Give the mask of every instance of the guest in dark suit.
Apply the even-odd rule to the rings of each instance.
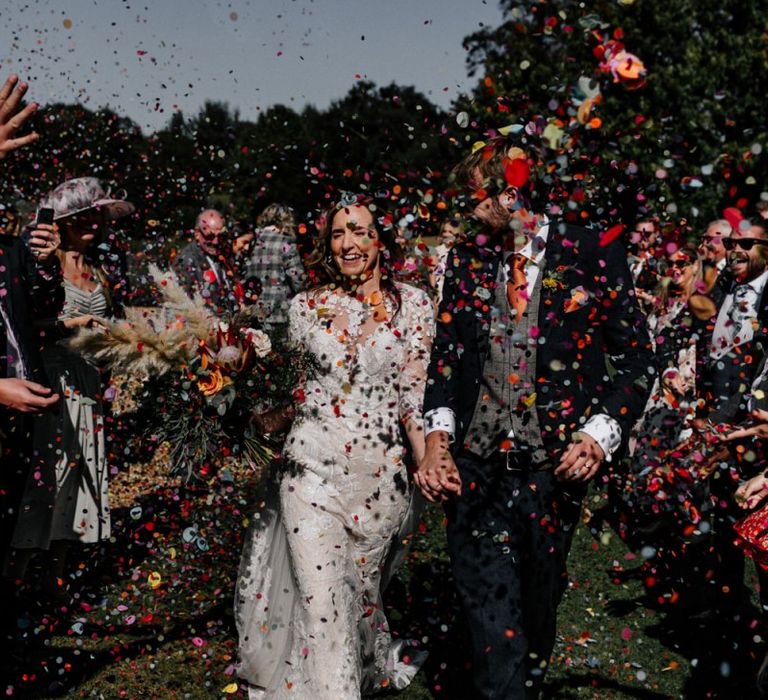
[[[55,255],[60,239],[54,226],[40,224],[35,227],[26,243],[16,236],[0,235],[0,555],[4,560],[16,518],[29,460],[31,421],[28,414],[42,411],[56,404],[60,398],[47,387],[40,358],[41,339],[32,326],[36,318],[58,312],[64,302],[60,268]],[[16,132],[38,107],[34,102],[19,110],[19,104],[28,87],[12,74],[0,89],[0,162],[12,151],[36,141],[39,135],[33,133],[17,137]]]
[[[717,422],[740,422],[747,417],[747,405],[750,389],[756,377],[756,371],[765,352],[768,329],[768,229],[764,226],[743,221],[723,242],[728,252],[728,266],[720,277],[722,281],[715,288],[717,303],[716,313],[699,341],[700,402],[704,407],[703,416]],[[744,584],[744,555],[733,543],[733,523],[742,515],[733,497],[741,479],[751,477],[750,465],[732,460],[722,460],[709,479],[711,506],[714,510],[710,546],[711,560],[701,564],[705,569],[714,568],[715,599],[708,611],[710,617],[722,622],[732,621],[748,603],[748,593]]]
[[[547,197],[541,183],[529,174],[542,163],[533,142],[517,147],[499,138],[471,155],[456,170],[458,184],[474,199],[474,216],[485,229],[450,251],[425,397],[427,453],[414,477],[427,498],[447,502],[448,543],[457,585],[471,629],[476,694],[484,699],[537,697],[554,645],[557,607],[567,584],[566,560],[583,495],[603,462],[617,457],[645,403],[655,376],[653,352],[637,302],[624,248],[603,238],[596,231],[575,227],[539,214]]]
[[[229,235],[223,215],[216,210],[209,209],[200,213],[195,223],[195,240],[183,248],[172,263],[172,269],[176,274],[183,288],[191,295],[199,293],[210,307],[217,312],[238,310],[244,297],[243,290],[234,268],[227,257],[231,249],[231,243],[228,239]]]
[[[735,424],[736,428],[722,438],[731,448],[731,467],[739,483],[733,485],[733,499],[728,505],[728,539],[727,546],[735,550],[733,543],[734,533],[730,527],[745,516],[745,511],[757,509],[768,495],[768,357],[764,355],[758,364],[753,382],[745,391],[734,395],[712,416],[712,420]],[[733,576],[728,572],[728,583],[735,583],[741,596],[744,577],[745,561],[742,551],[731,551],[726,554],[728,567],[736,567]],[[768,607],[768,570],[763,563],[756,561],[755,569],[757,574],[759,599],[764,623]],[[761,698],[768,697],[768,653],[766,653],[757,674],[757,689]],[[722,624],[722,611],[715,610],[719,624],[712,625],[710,629],[731,630]],[[726,650],[733,654],[733,635],[726,633]],[[746,615],[744,621],[745,625],[751,625],[754,616]],[[747,651],[738,649],[743,655]],[[726,657],[721,655],[720,662]]]

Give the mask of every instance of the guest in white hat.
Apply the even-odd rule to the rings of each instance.
[[[110,537],[110,517],[107,492],[108,474],[102,401],[102,384],[99,371],[60,341],[81,327],[98,327],[99,320],[115,314],[105,270],[93,261],[91,254],[104,235],[108,222],[131,214],[135,207],[128,201],[112,198],[97,178],[84,177],[65,181],[43,198],[39,206],[54,209],[54,221],[61,235],[61,248],[57,253],[62,268],[65,300],[61,313],[46,324],[46,337],[50,340],[43,352],[43,363],[52,387],[61,396],[58,411],[45,413],[36,420],[33,442],[34,455],[12,543],[14,550],[8,564],[15,578],[23,578],[33,550],[48,550],[51,564],[47,583],[57,597],[67,597],[64,566],[66,551],[73,542],[93,543]]]

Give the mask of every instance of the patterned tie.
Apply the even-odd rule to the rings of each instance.
[[[733,294],[733,303],[729,311],[730,329],[730,335],[734,345],[744,342],[742,330],[745,323],[749,320],[750,314],[750,297],[753,291],[751,286],[747,284],[740,284],[735,287]]]
[[[527,306],[528,301],[527,288],[528,283],[525,271],[525,266],[527,262],[527,258],[519,253],[514,253],[510,258],[508,263],[509,267],[509,278],[506,286],[507,298],[511,309],[515,311],[514,322],[519,322]]]

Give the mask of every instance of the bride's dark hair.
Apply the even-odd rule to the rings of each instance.
[[[333,286],[348,286],[348,282],[338,269],[333,256],[330,245],[334,218],[338,212],[356,206],[366,207],[372,215],[379,245],[379,262],[382,290],[394,299],[398,310],[400,307],[401,299],[394,280],[395,273],[402,268],[404,254],[396,239],[396,225],[393,215],[385,209],[370,195],[355,193],[342,193],[338,200],[326,211],[321,237],[315,250],[308,262],[310,285],[312,289],[328,285]]]

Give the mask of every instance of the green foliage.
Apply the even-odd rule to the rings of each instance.
[[[603,95],[593,114],[603,122],[596,130],[580,124],[571,135],[578,141],[568,156],[573,160],[586,160],[596,182],[594,195],[600,219],[634,216],[632,202],[646,204],[651,211],[671,220],[681,217],[701,223],[728,206],[750,207],[760,196],[767,175],[765,99],[768,88],[768,40],[764,0],[727,1],[713,0],[599,0],[588,4],[565,0],[502,0],[506,20],[499,28],[480,30],[466,39],[470,69],[483,77],[471,95],[458,106],[469,111],[480,132],[535,114],[569,123],[578,107],[574,87],[581,76],[598,81]],[[619,40],[645,64],[648,74],[645,86],[633,91],[599,70],[599,60],[592,52],[601,42],[594,32]]]
[[[165,253],[184,243],[199,211],[207,205],[222,209],[233,219],[248,225],[267,204],[277,200],[293,206],[303,220],[310,220],[340,189],[381,191],[404,213],[411,211],[429,189],[437,187],[447,159],[447,141],[440,137],[446,115],[415,89],[394,84],[381,88],[363,80],[323,112],[309,105],[300,112],[282,105],[271,106],[252,121],[243,119],[226,104],[208,101],[194,117],[175,112],[164,130],[145,137],[136,124],[107,110],[92,111],[81,105],[54,105],[42,109],[32,125],[43,137],[37,145],[8,160],[0,188],[0,201],[8,203],[21,199],[33,204],[49,189],[71,176],[96,175],[125,189],[139,210],[128,225],[137,249],[154,258],[153,242]]]
[[[146,137],[133,122],[105,109],[94,111],[80,105],[51,105],[40,111],[33,125],[44,137],[38,145],[7,160],[0,195],[6,204],[21,199],[30,202],[67,177],[93,173],[125,189],[139,206],[130,232],[138,248],[152,256],[153,241],[165,253],[184,242],[201,207],[216,206],[247,225],[272,200],[293,205],[307,221],[340,189],[382,192],[403,214],[416,213],[415,221],[431,232],[447,171],[471,145],[492,130],[537,115],[560,126],[568,166],[558,169],[565,210],[574,217],[606,222],[634,219],[639,206],[673,222],[683,218],[699,225],[733,205],[748,208],[762,196],[768,168],[765,97],[768,92],[768,17],[764,0],[500,0],[505,22],[467,36],[468,69],[480,78],[472,93],[456,100],[455,112],[468,112],[468,126],[461,126],[413,88],[362,81],[324,110],[276,105],[248,119],[223,103],[207,102],[194,117],[176,112],[162,131]],[[612,39],[621,41],[648,69],[646,85],[634,90],[602,71],[594,49]],[[579,123],[575,116],[584,96],[576,89],[579,79],[595,81],[602,94],[588,116],[601,122]]]

